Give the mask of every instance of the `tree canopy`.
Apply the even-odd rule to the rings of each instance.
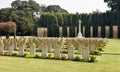
[[[11,4],[12,8],[19,10],[24,10],[28,9],[33,11],[34,12],[39,12],[40,10],[40,5],[34,1],[33,0],[25,1],[15,0],[17,1],[13,1]]]
[[[8,8],[3,8],[5,9],[1,9],[0,12],[0,22],[5,22],[9,21],[9,18],[11,18],[14,23],[15,21],[17,29],[17,34],[20,35],[25,35],[29,34],[30,31],[32,35],[33,34],[33,30],[35,26],[34,20],[34,16],[31,14],[33,13],[28,10],[19,10]]]
[[[109,3],[107,4],[108,6],[109,7],[111,8],[111,11],[117,12],[115,11],[120,11],[120,0],[104,0],[104,2]]]
[[[62,8],[58,5],[50,5],[47,7],[46,8],[44,12],[48,12],[55,13],[60,13],[58,12],[63,13],[68,13],[67,10],[66,10]]]
[[[13,9],[22,10],[29,10],[35,12],[41,12],[39,11],[44,12],[52,12],[56,13],[60,12],[61,13],[65,12],[68,13],[67,10],[66,10],[62,8],[58,5],[48,5],[50,6],[42,5],[40,6],[39,4],[32,0],[27,1],[15,0],[17,1],[13,1],[11,4],[11,5]]]

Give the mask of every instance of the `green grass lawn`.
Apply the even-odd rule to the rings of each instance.
[[[97,56],[97,59],[98,61],[94,63],[84,62],[67,61],[57,60],[41,59],[28,58],[14,57],[4,56],[0,56],[0,72],[120,72],[120,40],[118,39],[109,39],[109,43],[108,44],[104,50],[103,54],[101,56]]]

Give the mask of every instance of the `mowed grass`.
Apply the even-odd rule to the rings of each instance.
[[[97,56],[97,59],[98,61],[94,63],[84,62],[67,61],[57,60],[42,59],[28,58],[13,57],[5,56],[0,56],[0,72],[120,72],[120,40],[118,39],[109,39],[109,43],[108,44],[104,50],[104,51],[101,56]]]

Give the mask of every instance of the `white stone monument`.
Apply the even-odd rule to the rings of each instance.
[[[79,18],[78,24],[79,22],[79,27],[78,38],[83,38],[81,31],[81,22],[82,22]]]

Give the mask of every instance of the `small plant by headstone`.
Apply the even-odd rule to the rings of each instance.
[[[63,49],[62,53],[68,53],[67,49]]]
[[[19,51],[19,49],[14,49],[14,51]]]
[[[43,59],[48,59],[48,57],[41,56],[40,58]]]
[[[66,56],[63,54],[61,54],[61,58],[62,60],[66,60]]]
[[[103,51],[103,48],[101,47],[98,48],[99,51]]]
[[[29,48],[25,48],[24,51],[29,52],[31,50]]]
[[[26,53],[21,57],[26,57],[27,53]]]
[[[36,52],[42,52],[42,50],[38,50],[37,48]]]
[[[94,51],[92,51],[91,50],[90,55],[100,55],[100,51],[98,50]]]
[[[75,56],[74,61],[81,61],[81,58],[79,56]]]
[[[17,53],[13,53],[12,56],[18,56],[18,54]]]
[[[37,53],[34,58],[40,58],[40,57]]]
[[[48,54],[48,58],[50,59],[52,55],[53,54]]]
[[[90,58],[89,62],[96,62],[96,56],[91,55]]]
[[[4,56],[7,56],[8,54],[8,52],[4,52]]]
[[[27,58],[34,58],[34,55],[28,54],[24,57]]]

